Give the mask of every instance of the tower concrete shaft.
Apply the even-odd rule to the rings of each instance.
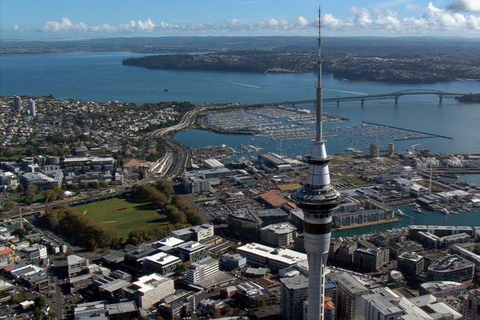
[[[308,312],[308,320],[323,320],[325,315],[324,310],[324,300],[325,270],[331,236],[332,212],[338,205],[341,196],[330,184],[329,163],[331,159],[327,154],[322,132],[322,115],[323,111],[322,94],[322,89],[321,29],[321,12],[319,9],[318,70],[318,79],[316,89],[316,104],[317,108],[316,117],[316,139],[313,143],[311,154],[308,158],[308,174],[306,184],[293,197],[304,214],[304,241],[309,265]]]

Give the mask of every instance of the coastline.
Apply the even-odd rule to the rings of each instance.
[[[353,229],[365,227],[378,225],[392,223],[399,222],[402,220],[399,218],[393,218],[391,219],[379,221],[375,221],[362,224],[346,226],[341,227],[337,228],[333,228],[332,231],[333,232],[337,231],[341,231]]]

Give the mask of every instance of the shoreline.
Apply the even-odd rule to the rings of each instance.
[[[393,219],[378,221],[370,222],[362,224],[346,226],[341,227],[337,228],[332,228],[332,232],[341,231],[359,228],[377,225],[392,223],[403,221],[399,218],[391,218]]]

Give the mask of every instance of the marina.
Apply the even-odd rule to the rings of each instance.
[[[262,107],[260,108],[222,112],[217,112],[208,114],[207,119],[208,125],[224,131],[237,131],[254,130],[259,133],[255,134],[275,141],[284,140],[282,141],[299,140],[310,140],[314,138],[314,132],[313,128],[315,121],[315,115],[308,110],[291,108],[275,107]],[[346,119],[338,117],[325,115],[323,120],[327,123],[341,123]],[[329,137],[336,136],[330,133]]]

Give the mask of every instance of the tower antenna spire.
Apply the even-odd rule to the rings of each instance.
[[[308,320],[325,320],[325,315],[325,282],[326,264],[330,245],[332,224],[332,215],[341,200],[340,193],[330,184],[329,163],[331,158],[327,155],[326,144],[323,139],[322,126],[322,114],[323,110],[322,95],[322,69],[321,46],[321,9],[319,8],[318,58],[318,77],[316,85],[316,136],[312,146],[311,156],[307,157],[308,171],[306,182],[301,189],[297,191],[292,198],[303,212],[304,216],[304,243],[309,265],[308,306]]]
[[[316,89],[316,141],[323,141],[323,127],[322,123],[323,105],[323,97],[322,74],[322,68],[321,45],[321,7],[319,7],[318,14],[318,55],[317,59],[318,75]]]

